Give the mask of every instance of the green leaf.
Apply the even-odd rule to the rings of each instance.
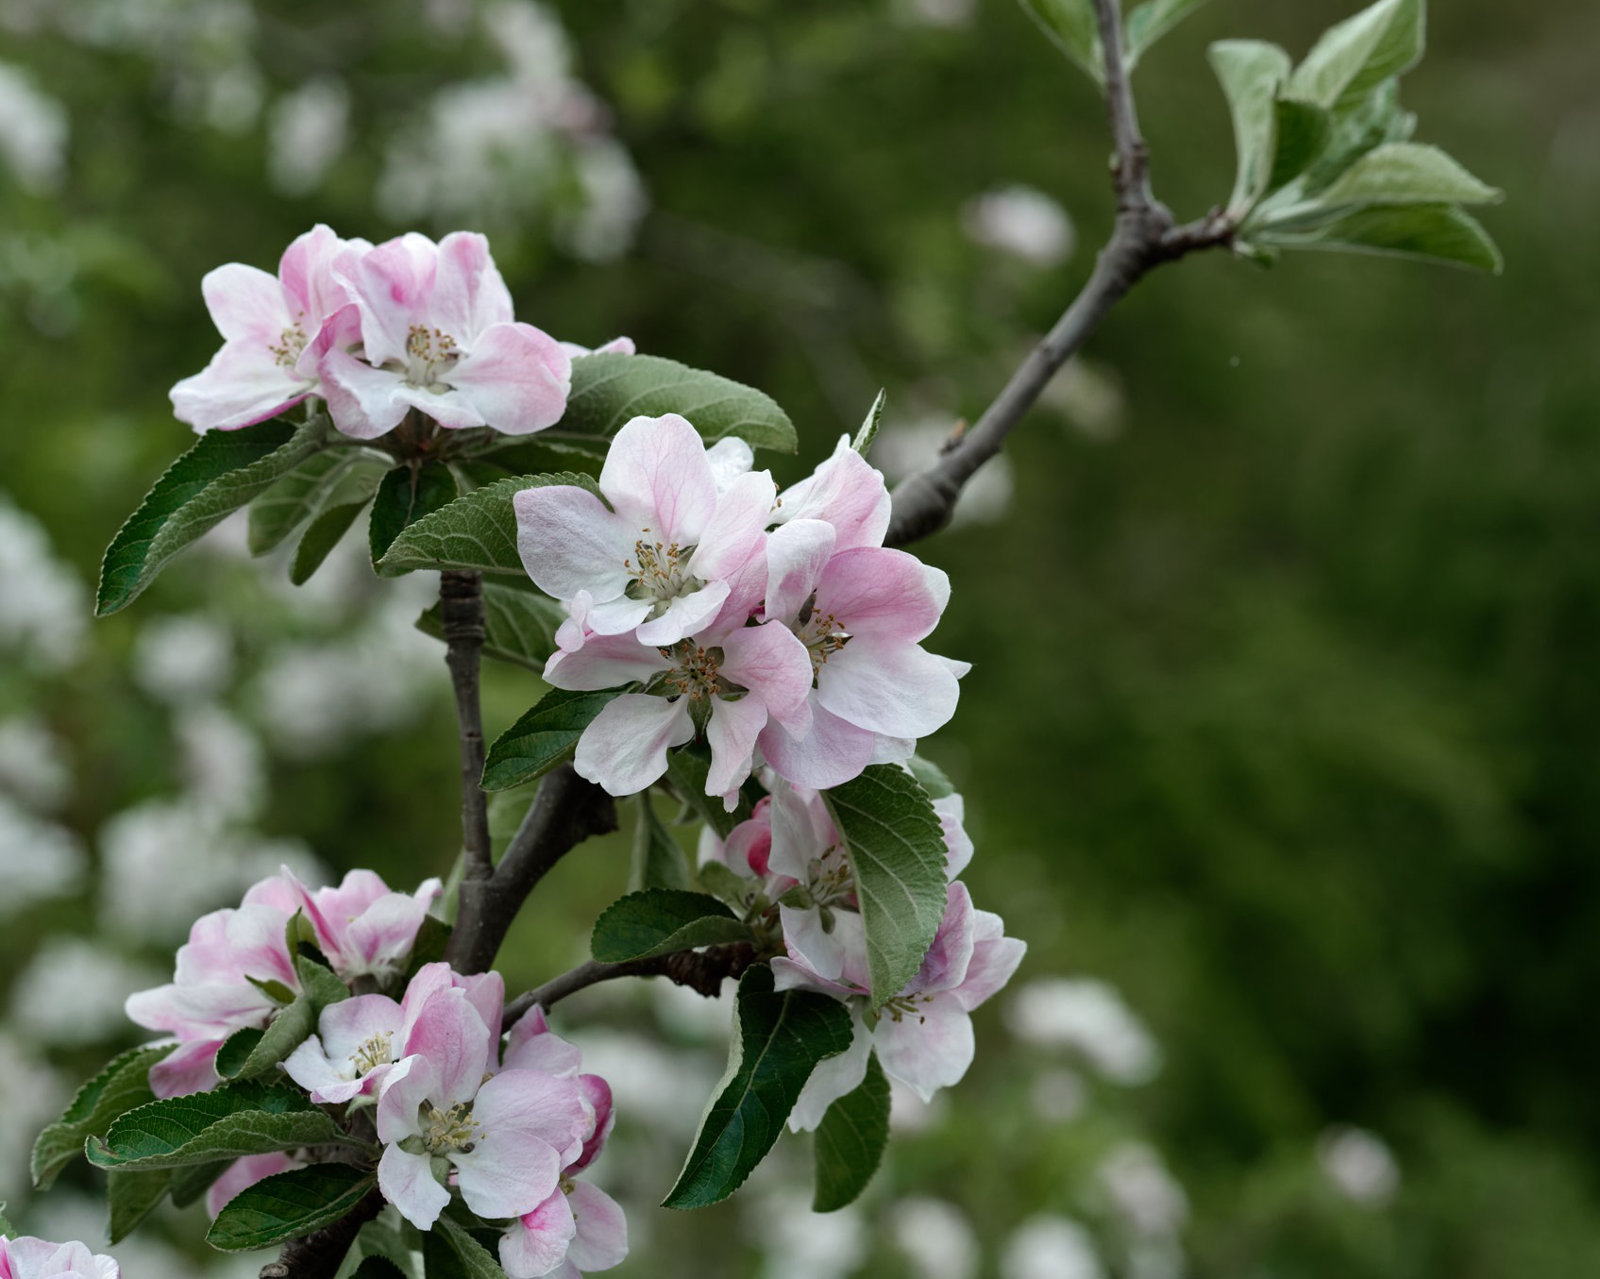
[[[6,1203],[0,1203],[0,1237],[9,1239],[17,1236],[18,1232],[16,1228],[4,1214]]]
[[[448,466],[436,461],[417,466],[400,466],[389,471],[380,483],[375,497],[369,529],[369,538],[372,562],[382,576],[404,572],[381,564],[387,551],[401,532],[426,516],[442,509],[457,498],[458,492],[455,479]]]
[[[112,1123],[103,1140],[90,1137],[85,1149],[90,1163],[105,1169],[150,1169],[175,1167],[325,1143],[354,1143],[328,1114],[312,1106],[301,1091],[287,1086],[266,1087],[255,1083],[234,1083],[209,1092],[151,1102],[125,1114]]]
[[[830,1104],[817,1131],[814,1144],[815,1177],[814,1212],[838,1211],[858,1198],[878,1168],[889,1136],[890,1086],[874,1052],[869,1056],[866,1077],[856,1089]]]
[[[258,1028],[243,1028],[230,1034],[218,1050],[216,1055],[215,1068],[218,1075],[225,1080],[239,1077],[251,1055],[259,1045],[265,1032]]]
[[[1297,187],[1287,193],[1292,199],[1303,199],[1316,195],[1338,179],[1362,156],[1386,142],[1407,140],[1414,124],[1414,116],[1400,110],[1398,80],[1391,79],[1382,83],[1353,104],[1347,104],[1329,113],[1329,136]]]
[[[886,406],[886,390],[880,389],[861,426],[853,439],[851,446],[856,453],[863,455],[867,454],[879,431],[883,414]]]
[[[352,1273],[351,1279],[407,1279],[407,1274],[397,1263],[387,1257],[378,1255],[367,1255]]]
[[[436,916],[429,914],[424,917],[416,935],[406,969],[407,982],[425,965],[443,960],[453,931],[450,925]]]
[[[220,1160],[215,1162],[189,1165],[171,1169],[170,1193],[174,1207],[183,1208],[198,1200],[231,1165],[232,1160]]]
[[[368,503],[364,499],[331,507],[324,511],[308,526],[299,543],[290,569],[290,580],[295,585],[302,585],[313,575],[332,551]]]
[[[379,568],[385,575],[418,569],[456,569],[527,578],[517,547],[517,528],[513,501],[515,494],[526,489],[551,485],[571,485],[599,495],[594,479],[580,473],[555,473],[507,478],[473,491],[423,518],[394,538]]]
[[[1145,52],[1192,12],[1204,4],[1207,0],[1146,0],[1128,12],[1124,28],[1125,64],[1129,73],[1135,68]]]
[[[935,800],[949,797],[956,793],[954,785],[940,767],[922,756],[912,755],[906,762],[913,776],[930,798]]]
[[[667,775],[676,793],[721,838],[726,838],[733,828],[751,817],[751,803],[743,794],[734,812],[727,812],[720,798],[706,795],[705,787],[710,765],[709,753],[692,745],[669,754]]]
[[[709,861],[697,871],[701,887],[720,900],[742,910],[747,910],[758,884],[750,878],[740,876],[722,862]]]
[[[638,809],[629,886],[634,890],[657,889],[689,890],[692,880],[688,862],[681,847],[655,814],[650,798],[650,793],[648,789],[639,794],[637,802]]]
[[[697,1138],[676,1183],[662,1206],[683,1209],[707,1206],[731,1195],[773,1146],[809,1075],[820,1061],[845,1051],[851,1043],[851,1019],[844,1005],[824,994],[792,990],[775,994],[771,969],[759,964],[745,971],[736,1002],[729,1066],[701,1122]]]
[[[600,915],[592,933],[591,950],[596,961],[617,963],[715,944],[752,939],[752,931],[715,897],[700,893],[665,889],[648,889],[624,896]]]
[[[1499,202],[1503,193],[1479,180],[1445,152],[1434,146],[1407,142],[1394,142],[1380,145],[1359,158],[1343,175],[1316,197],[1323,205],[1356,204],[1423,204],[1432,203],[1477,204]]]
[[[1500,273],[1503,263],[1498,250],[1482,226],[1472,217],[1451,204],[1372,206],[1330,217],[1325,221],[1281,227],[1269,224],[1252,234],[1254,243],[1271,247],[1344,251],[1419,258]]]
[[[1022,6],[1060,51],[1100,86],[1104,83],[1104,59],[1095,16],[1090,0],[1020,0]]]
[[[326,445],[327,420],[319,417],[297,429],[283,421],[272,421],[230,432],[209,431],[165,472],[114,538],[103,561],[95,614],[107,616],[131,604],[173,556],[264,490]]]
[[[1375,4],[1326,31],[1294,73],[1289,83],[1289,95],[1327,107],[1351,103],[1385,80],[1402,74],[1421,58],[1425,41],[1425,6],[1423,0],[1380,0]]]
[[[107,1178],[107,1197],[109,1213],[109,1242],[114,1245],[131,1233],[167,1196],[172,1174],[169,1169],[148,1172],[110,1172]]]
[[[754,447],[792,453],[798,448],[795,428],[786,413],[766,394],[718,375],[655,356],[606,353],[578,357],[572,361],[572,385],[565,414],[556,425],[539,434],[537,442],[543,445],[570,445],[604,457],[616,432],[633,417],[677,413],[688,419],[708,445],[728,436],[738,436]]]
[[[481,785],[487,791],[505,790],[527,783],[560,764],[572,753],[581,734],[611,700],[619,696],[621,690],[579,691],[552,689],[492,744],[487,755]]]
[[[404,1279],[421,1279],[420,1259],[413,1254],[411,1246],[403,1232],[414,1232],[415,1228],[398,1217],[394,1226],[380,1218],[363,1224],[357,1236],[353,1252],[362,1259],[350,1279],[366,1274],[374,1279],[393,1279],[397,1275]],[[369,1261],[384,1261],[393,1269],[369,1268],[363,1271]]]
[[[873,765],[852,781],[822,793],[843,840],[855,880],[865,935],[873,1005],[879,1006],[900,991],[916,974],[937,931],[947,900],[945,865],[947,853],[939,821],[924,790],[913,777],[895,765]]]
[[[476,1240],[464,1227],[448,1216],[440,1216],[433,1230],[425,1233],[425,1269],[428,1279],[506,1279],[505,1274],[495,1257]]]
[[[346,1164],[320,1163],[269,1176],[240,1192],[224,1206],[206,1234],[207,1243],[223,1251],[238,1251],[269,1247],[309,1233],[344,1217],[363,1200],[375,1184],[371,1173]]]
[[[172,1044],[137,1048],[119,1055],[80,1088],[60,1120],[41,1131],[32,1150],[31,1171],[34,1187],[43,1191],[52,1185],[64,1167],[82,1154],[87,1138],[104,1134],[118,1116],[155,1099],[148,1083],[149,1069],[172,1052]]]
[[[218,1052],[217,1073],[225,1080],[256,1078],[274,1073],[276,1067],[315,1031],[321,1010],[350,996],[348,988],[327,968],[297,955],[295,963],[303,991],[277,1013],[264,1031],[240,1030],[231,1035]]]
[[[482,585],[485,619],[484,654],[541,673],[548,658],[555,649],[555,633],[567,616],[564,606],[533,591],[489,581]],[[417,623],[418,629],[437,639],[444,639],[440,607],[436,604],[422,614]]]
[[[1276,45],[1256,40],[1224,40],[1210,44],[1207,55],[1227,99],[1233,126],[1237,158],[1236,179],[1228,208],[1239,213],[1251,207],[1266,192],[1272,169],[1277,135],[1276,96],[1291,71],[1289,55]]]
[[[1280,98],[1275,102],[1276,140],[1266,191],[1275,191],[1305,173],[1329,139],[1332,127],[1329,113],[1321,107],[1291,98]]]
[[[298,529],[332,507],[353,502],[370,500],[386,470],[394,464],[388,456],[349,448],[328,449],[311,456],[255,499],[249,506],[249,550],[256,556],[272,551]]]

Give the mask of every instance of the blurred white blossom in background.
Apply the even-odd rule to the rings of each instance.
[[[1071,256],[1076,244],[1076,235],[1071,219],[1063,207],[1048,195],[1029,186],[1016,184],[985,193],[968,201],[962,212],[962,226],[969,238],[979,245],[1004,252],[1040,268],[1055,266]]]
[[[1039,1216],[1027,1220],[1011,1235],[1004,1248],[1001,1266],[1002,1279],[1104,1279],[1105,1272],[1091,1237],[1084,1227],[1069,1218],[1058,1216]]]
[[[971,1224],[959,1208],[944,1200],[922,1197],[907,1197],[892,1207],[889,1214],[889,1227],[894,1244],[910,1261],[913,1274],[919,1279],[974,1279],[978,1272],[980,1253],[978,1240]]]
[[[134,963],[99,944],[80,937],[60,936],[47,939],[16,979],[11,991],[10,1014],[16,1027],[39,1042],[54,1046],[75,1047],[121,1038],[126,1036],[127,1023],[123,1007],[126,996],[139,989],[159,984],[166,979],[158,970]]]
[[[33,194],[48,194],[59,186],[65,168],[66,150],[70,129],[67,111],[58,100],[38,90],[25,72],[9,64],[0,63],[0,157],[24,189]]]
[[[1391,1201],[1399,1186],[1400,1170],[1394,1155],[1386,1143],[1374,1133],[1360,1128],[1346,1127],[1328,1129],[1318,1139],[1316,1146],[1317,1159],[1325,1175],[1337,1191],[1353,1202],[1369,1207],[1382,1207]]]
[[[45,531],[36,519],[15,507],[0,492],[0,654],[16,648],[23,659],[45,670],[58,670],[72,664],[81,653],[89,613],[88,592],[70,568],[55,558]]]
[[[1043,1047],[1067,1048],[1082,1056],[1108,1080],[1125,1085],[1142,1084],[1153,1078],[1160,1068],[1160,1051],[1153,1037],[1110,985],[1096,979],[1039,978],[1018,989],[1005,1006],[1005,1021],[1012,1033],[1023,1042]]]
[[[279,98],[270,109],[268,119],[268,173],[273,186],[284,195],[301,196],[316,190],[346,148],[350,107],[350,92],[341,80],[330,76],[313,79]]]

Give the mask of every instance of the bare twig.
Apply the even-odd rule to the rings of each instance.
[[[486,632],[480,574],[445,570],[440,579],[440,611],[443,635],[447,646],[446,659],[451,675],[458,720],[461,785],[462,832],[465,863],[463,894],[467,883],[488,879],[492,872],[486,797],[480,785],[485,755],[480,703],[479,680],[480,656]]]
[[[675,984],[686,986],[707,997],[717,997],[726,978],[739,976],[757,959],[757,951],[750,942],[735,942],[710,947],[702,951],[686,950],[624,963],[606,963],[590,961],[511,1001],[506,1007],[506,1020],[508,1024],[537,1004],[547,1009],[565,997],[599,982],[630,976],[664,976]]]
[[[939,530],[948,522],[964,486],[981,465],[1000,452],[1006,438],[1061,366],[1081,348],[1110,309],[1154,266],[1198,250],[1231,244],[1235,227],[1225,215],[1215,210],[1205,218],[1180,227],[1151,191],[1147,148],[1140,132],[1122,50],[1118,0],[1093,0],[1105,58],[1106,104],[1115,152],[1112,171],[1118,209],[1114,232],[1098,256],[1090,278],[1046,337],[1032,350],[982,416],[930,465],[906,478],[894,489],[892,517],[885,544],[893,546],[908,544]]]

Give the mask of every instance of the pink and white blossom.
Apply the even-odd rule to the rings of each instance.
[[[347,435],[366,440],[388,433],[413,409],[447,428],[491,427],[506,434],[523,435],[551,426],[563,415],[570,386],[571,357],[554,338],[531,325],[514,320],[511,298],[482,234],[455,231],[437,243],[414,231],[377,246],[340,254],[333,272],[351,298],[354,310],[325,331],[318,347],[322,391],[335,426]]]
[[[269,419],[321,390],[316,341],[326,324],[351,300],[343,283],[333,275],[333,261],[343,253],[363,251],[371,246],[362,240],[342,241],[329,227],[320,224],[294,241],[282,255],[277,276],[236,262],[209,271],[201,283],[206,305],[225,342],[205,370],[176,384],[170,393],[175,415],[199,432],[236,429]]]
[[[787,488],[782,495],[773,519],[780,524],[807,518],[826,521],[836,530],[835,551],[842,551],[859,547],[881,547],[890,522],[891,500],[882,474],[852,447],[850,436],[841,436],[832,455],[817,467],[813,474]]]
[[[0,1279],[119,1279],[120,1270],[116,1261],[109,1256],[92,1254],[86,1245],[77,1241],[56,1243],[29,1236],[20,1236],[13,1238],[0,1237]]]
[[[581,609],[583,632],[606,636],[633,633],[644,646],[669,646],[703,629],[717,616],[730,594],[729,580],[761,552],[777,489],[767,472],[730,473],[741,457],[721,456],[725,484],[720,489],[714,461],[692,424],[677,414],[633,418],[616,433],[598,480],[599,497],[583,488],[561,485],[524,490],[515,496],[519,552],[530,577],[544,592]]]
[[[340,977],[348,982],[363,976],[387,977],[410,952],[428,910],[442,892],[442,882],[436,877],[424,881],[412,895],[391,891],[380,877],[370,870],[350,870],[337,888],[330,886],[311,892],[286,867],[283,872],[316,932],[319,945]]]

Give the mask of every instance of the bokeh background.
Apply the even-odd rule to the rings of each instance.
[[[1508,261],[1502,278],[1370,258],[1287,256],[1272,270],[1210,254],[1141,283],[975,485],[957,526],[920,547],[956,584],[934,648],[973,661],[957,721],[924,748],[966,792],[974,894],[1032,946],[1016,982],[981,1015],[978,1060],[966,1082],[927,1108],[898,1098],[891,1159],[859,1206],[809,1217],[806,1145],[789,1139],[735,1202],[691,1217],[657,1210],[720,1067],[728,1007],[670,990],[597,988],[561,1006],[558,1023],[617,1088],[624,1112],[600,1178],[629,1205],[637,1255],[618,1276],[919,1276],[928,1279],[1536,1279],[1600,1275],[1600,1038],[1593,1006],[1600,987],[1600,679],[1600,236],[1600,10],[1586,0],[1438,0],[1426,59],[1402,86],[1420,131],[1509,194],[1485,219]],[[1104,119],[1092,88],[1007,0],[0,0],[0,1197],[31,1232],[95,1238],[103,1223],[88,1170],[30,1199],[23,1167],[33,1133],[107,1055],[138,1037],[119,1012],[127,991],[164,980],[189,922],[285,861],[316,875],[371,864],[399,887],[447,868],[457,839],[453,738],[441,650],[411,629],[430,584],[376,582],[356,546],[298,592],[225,524],[123,615],[89,622],[99,552],[187,437],[164,393],[216,349],[198,280],[226,260],[271,267],[285,243],[318,220],[374,241],[408,228],[486,230],[524,318],[585,345],[613,337],[753,383],[780,399],[801,429],[802,457],[767,461],[792,480],[889,391],[878,465],[904,470],[980,409],[1081,280],[1110,221]],[[1224,199],[1233,179],[1230,130],[1203,48],[1217,37],[1267,37],[1300,56],[1345,0],[1214,0],[1152,52],[1135,79],[1159,194],[1185,217]],[[569,856],[527,909],[502,964],[516,989],[569,966],[628,873],[625,836]],[[178,1217],[118,1248],[129,1278],[253,1272],[195,1247],[202,1223]],[[489,729],[504,728],[541,690],[525,672],[489,676]]]

